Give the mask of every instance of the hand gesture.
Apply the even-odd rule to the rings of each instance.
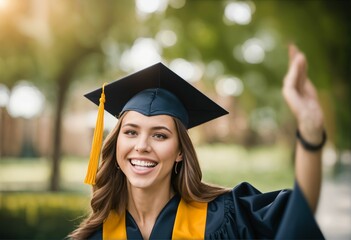
[[[323,113],[319,102],[316,90],[312,83],[307,76],[307,62],[304,55],[295,45],[291,44],[289,47],[289,68],[284,80],[282,91],[285,99],[297,121],[297,125],[300,132],[304,139],[305,139],[312,144],[320,143],[322,138],[324,121]]]

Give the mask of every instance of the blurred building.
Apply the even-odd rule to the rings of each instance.
[[[5,109],[2,113],[2,120],[0,128],[0,140],[1,157],[46,157],[50,156],[52,150],[53,134],[53,116],[45,113],[32,119],[16,118],[11,117]],[[84,122],[79,115],[75,115],[65,118],[62,130],[62,154],[66,155],[83,156],[88,156],[90,149],[90,142],[92,138],[93,129],[88,127],[86,124],[78,124]],[[75,122],[72,128],[72,118]]]

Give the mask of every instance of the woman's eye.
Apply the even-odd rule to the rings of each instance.
[[[162,140],[167,139],[167,136],[164,134],[156,133],[158,134],[154,134],[154,137],[157,139]]]
[[[133,130],[128,130],[124,132],[124,134],[129,136],[133,136],[137,135],[137,132]]]

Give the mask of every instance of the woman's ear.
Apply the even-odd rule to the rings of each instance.
[[[182,152],[179,152],[178,156],[176,160],[176,162],[184,161],[183,160],[183,156]]]

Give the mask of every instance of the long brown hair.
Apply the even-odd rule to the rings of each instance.
[[[88,217],[82,222],[78,228],[69,235],[70,238],[77,239],[86,239],[99,228],[108,215],[111,210],[116,211],[119,213],[123,211],[127,208],[128,197],[127,186],[127,179],[123,172],[118,168],[116,158],[116,146],[122,120],[126,113],[124,113],[120,118],[115,128],[107,137],[104,143],[102,151],[102,157],[101,164],[97,173],[96,179],[96,183],[93,187],[93,193],[91,201],[91,205],[92,211]],[[178,135],[180,147],[183,158],[180,169],[178,173],[172,172],[171,184],[175,192],[181,196],[186,201],[208,202],[214,199],[218,196],[230,190],[228,189],[210,185],[202,182],[202,174],[198,159],[194,147],[186,129],[180,120],[173,118],[175,123]]]

